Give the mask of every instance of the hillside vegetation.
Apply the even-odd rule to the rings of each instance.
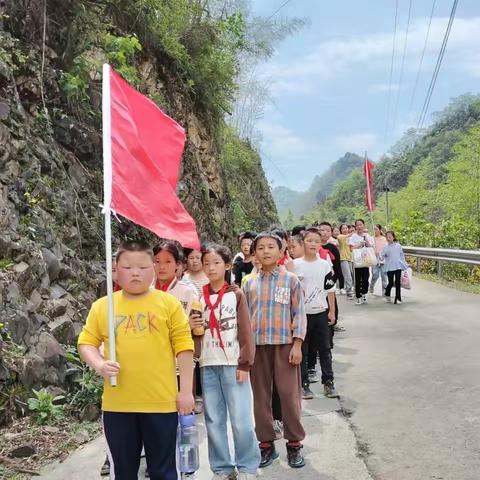
[[[410,129],[384,158],[376,164],[373,180],[377,207],[373,214],[373,221],[385,225],[387,220],[385,187],[389,187],[389,218],[388,227],[394,228],[402,242],[409,245],[471,249],[480,249],[480,96],[467,94],[453,100],[443,111],[438,113],[432,126],[421,133]],[[355,169],[346,180],[336,185],[332,193],[302,219],[306,221],[325,219],[336,223],[352,221],[359,216],[368,219],[364,200],[365,182],[361,169]],[[480,282],[479,270],[460,266],[450,266],[451,271],[461,276],[467,275],[476,282]]]
[[[280,217],[284,219],[298,218],[307,213],[316,205],[326,199],[333,189],[336,184],[346,179],[354,169],[362,165],[363,159],[356,154],[348,152],[342,157],[336,161],[320,176],[316,175],[308,190],[304,192],[298,192],[283,186],[278,186],[273,189],[273,195]]]
[[[234,246],[237,232],[249,228],[267,228],[278,217],[257,151],[224,121],[236,104],[241,63],[247,58],[261,60],[274,52],[271,38],[282,39],[291,29],[288,24],[277,25],[264,19],[246,17],[245,2],[178,0],[95,1],[83,0],[34,0],[27,2],[8,0],[0,3],[0,428],[29,413],[40,424],[72,425],[71,417],[90,420],[98,415],[99,388],[97,376],[81,364],[73,347],[92,302],[104,292],[104,247],[102,214],[101,64],[107,62],[185,128],[187,139],[178,189],[180,198],[196,222],[200,237]],[[121,239],[141,236],[155,242],[154,236],[123,219],[121,223],[114,220],[114,248]],[[0,457],[7,454],[8,444],[0,437]],[[26,430],[27,421],[17,429]]]

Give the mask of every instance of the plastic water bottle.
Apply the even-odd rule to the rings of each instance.
[[[198,431],[194,414],[193,413],[189,415],[180,415],[177,440],[178,458],[178,468],[180,473],[185,474],[192,474],[199,469],[199,452]]]

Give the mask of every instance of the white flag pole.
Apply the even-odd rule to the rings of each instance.
[[[113,300],[112,256],[111,229],[111,210],[112,188],[112,163],[111,140],[111,106],[110,83],[110,66],[104,63],[103,68],[102,93],[102,123],[103,145],[104,188],[104,204],[103,212],[105,216],[105,240],[106,262],[107,297],[108,305],[109,360],[116,361],[116,346]],[[117,376],[111,376],[110,381],[112,386],[117,386]]]
[[[374,223],[373,214],[368,205],[372,205],[373,208],[373,201],[370,188],[371,174],[371,173],[368,167],[367,162],[368,160],[367,151],[365,151],[364,163],[365,175],[366,185],[367,207],[369,211],[369,214],[372,227],[371,233],[372,237],[374,233]],[[372,186],[372,191],[373,189],[373,184]]]

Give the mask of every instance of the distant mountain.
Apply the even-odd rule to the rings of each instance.
[[[283,186],[277,186],[272,191],[273,197],[280,217],[284,217],[292,207],[292,205],[295,205],[303,194],[302,192],[295,191],[287,187]]]
[[[332,192],[335,185],[348,177],[354,169],[362,166],[363,162],[363,158],[353,153],[348,152],[330,166],[326,172],[319,176],[316,176],[308,190],[304,192],[298,192],[283,186],[278,186],[273,189],[273,196],[280,216],[283,220],[291,209],[294,218],[298,218],[311,211],[316,204],[324,199]]]

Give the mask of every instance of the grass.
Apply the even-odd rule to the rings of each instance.
[[[14,261],[12,259],[8,258],[3,258],[5,259],[0,259],[0,271],[2,270],[6,270],[8,269],[14,265]]]
[[[434,274],[421,273],[415,272],[415,276],[419,278],[441,284],[460,291],[477,294],[480,294],[480,285],[476,284],[469,283],[465,281],[457,280],[449,280],[443,277],[439,277],[438,275]]]

